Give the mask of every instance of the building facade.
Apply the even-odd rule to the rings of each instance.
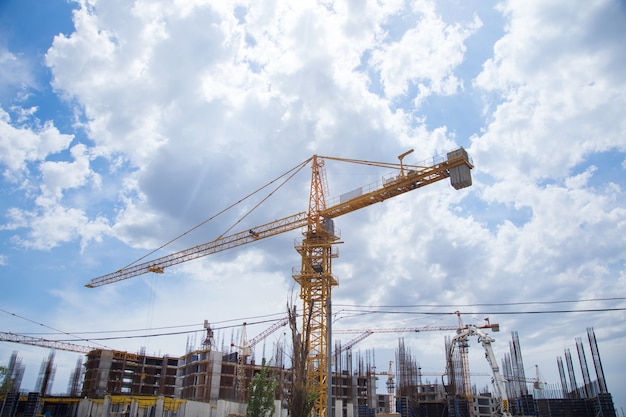
[[[107,395],[157,395],[169,397],[175,397],[177,389],[177,375],[179,359],[167,356],[159,357],[110,350],[98,349],[90,352],[86,355],[85,370],[82,392],[82,397],[95,398],[103,398]]]
[[[254,375],[261,370],[261,366],[246,358],[240,361],[237,352],[227,354],[210,350],[195,350],[177,358],[168,356],[158,357],[99,349],[89,352],[86,356],[84,381],[81,396],[89,398],[103,398],[116,395],[129,396],[137,395],[156,396],[216,404],[220,401],[243,403],[247,402],[247,389]],[[376,377],[371,373],[355,373],[346,370],[333,374],[331,381],[333,417],[366,417],[374,415],[377,406],[376,387]],[[291,374],[288,368],[270,366],[270,374],[275,376],[279,383],[274,399],[284,408]]]

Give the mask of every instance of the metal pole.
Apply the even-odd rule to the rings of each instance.
[[[330,356],[332,344],[332,299],[331,295],[332,287],[330,287],[329,290],[327,310],[328,314],[327,321],[327,345],[328,343],[327,350],[329,354],[328,361],[328,373],[327,402],[327,417],[333,417],[332,394],[332,359]]]

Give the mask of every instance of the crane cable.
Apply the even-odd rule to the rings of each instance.
[[[280,185],[273,190],[249,211],[224,232],[216,239],[221,238],[264,202],[311,161],[312,158],[310,158],[290,169],[276,178],[247,195],[236,202],[223,209],[190,229],[171,239],[157,248],[147,253],[141,257],[122,268],[119,268],[122,270],[130,267],[145,259],[179,239],[183,237],[236,206],[285,176],[291,173],[288,178],[283,181]]]
[[[242,221],[268,199],[277,191],[283,186],[301,170],[305,166],[313,159],[310,158],[295,167],[285,173],[271,182],[262,187],[253,193],[249,195],[249,196],[257,192],[291,172],[293,172],[285,180],[274,189],[266,196],[254,206],[245,214],[232,225],[223,232],[216,240],[222,238],[225,234],[229,232],[238,224]]]
[[[93,340],[105,340],[103,339],[89,339],[83,338],[74,334],[66,332],[44,324],[35,321],[25,317],[5,310],[0,307],[0,311],[10,315],[27,321],[40,326],[47,328],[56,332],[61,333],[74,338],[75,339],[64,340],[71,342],[80,341],[89,342],[93,342]],[[112,349],[105,345],[99,343],[95,343],[107,349]],[[56,342],[61,340],[50,340],[48,341]]]

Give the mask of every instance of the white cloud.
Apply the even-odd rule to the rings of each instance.
[[[99,241],[103,234],[109,234],[108,221],[101,216],[90,220],[83,211],[75,208],[70,208],[59,205],[46,205],[41,209],[30,211],[13,208],[9,209],[6,215],[9,220],[7,224],[0,226],[0,230],[17,231],[23,229],[28,231],[23,235],[14,235],[11,241],[20,246],[40,250],[47,250],[57,247],[62,244],[80,240],[80,244],[83,249],[92,241]]]
[[[74,136],[60,133],[52,121],[47,121],[40,127],[36,121],[34,127],[29,125],[17,126],[13,123],[9,114],[4,109],[0,108],[0,163],[6,167],[4,172],[5,178],[17,181],[26,174],[27,164],[44,160],[50,155],[56,154],[68,148]]]
[[[32,63],[25,57],[20,54],[13,53],[6,49],[6,45],[0,45],[0,93],[4,95],[13,90],[21,90],[31,88],[36,86],[35,78],[31,70]]]
[[[372,66],[379,69],[381,78],[387,97],[393,99],[407,94],[409,86],[415,86],[419,90],[414,100],[418,106],[427,97],[433,94],[444,95],[450,95],[455,93],[463,87],[461,82],[454,74],[455,68],[462,63],[466,49],[464,43],[466,39],[482,25],[478,16],[474,16],[474,21],[465,27],[459,24],[452,25],[445,23],[435,10],[435,3],[427,2],[420,2],[413,11],[415,15],[415,26],[405,32],[399,41],[386,44],[374,53],[372,57]]]
[[[95,183],[99,183],[98,176],[91,171],[90,164],[90,160],[87,147],[82,144],[74,145],[69,151],[74,160],[72,162],[60,161],[45,161],[38,167],[42,174],[42,197],[38,200],[40,205],[44,205],[49,204],[42,201],[49,198],[53,203],[62,198],[64,190],[73,189],[85,185],[88,179],[93,177]]]
[[[586,160],[597,153],[614,149],[625,151],[626,143],[623,139],[623,111],[626,98],[626,85],[623,79],[616,78],[613,68],[624,59],[623,49],[612,42],[588,42],[602,26],[612,24],[598,17],[610,15],[616,4],[602,1],[586,3],[584,8],[570,8],[554,3],[546,7],[531,3],[511,1],[501,6],[510,19],[508,31],[495,45],[494,58],[486,61],[483,72],[476,78],[476,86],[501,96],[501,101],[494,109],[484,133],[474,137],[471,152],[475,159],[478,173],[488,173],[487,184],[481,184],[483,201],[493,205],[503,204],[510,211],[527,209],[529,215],[521,224],[502,219],[497,230],[490,270],[495,281],[504,273],[523,278],[522,292],[529,298],[550,295],[554,297],[581,297],[590,292],[598,296],[610,296],[610,292],[587,283],[610,279],[624,254],[620,248],[618,235],[624,232],[623,190],[616,184],[598,187],[594,184],[601,173],[595,165],[585,166]],[[553,290],[552,280],[562,284]],[[624,19],[617,14],[611,20]]]
[[[626,100],[626,86],[621,78],[616,76],[615,68],[622,65],[626,58],[622,47],[612,41],[598,43],[595,34],[617,29],[618,22],[625,19],[615,8],[619,7],[616,3],[601,0],[585,3],[584,7],[573,8],[557,2],[545,7],[530,3],[513,1],[503,4],[502,8],[509,17],[510,22],[507,34],[494,45],[494,57],[485,63],[483,72],[476,78],[476,85],[484,90],[498,93],[502,99],[493,112],[487,131],[473,140],[472,152],[482,170],[493,176],[516,178],[520,181],[534,181],[549,177],[565,177],[570,169],[592,153],[613,149],[626,149],[626,142],[622,133],[626,125],[622,115]]]
[[[29,248],[65,250],[74,254],[58,262],[68,270],[68,287],[95,274],[110,272],[142,255],[132,248],[154,249],[314,154],[392,161],[407,148],[415,148],[412,162],[464,144],[475,160],[473,188],[457,192],[442,182],[336,220],[345,241],[334,267],[341,284],[333,293],[343,304],[425,304],[448,305],[609,297],[624,287],[624,149],[624,51],[617,41],[623,19],[610,1],[590,1],[574,7],[563,1],[536,2],[508,1],[499,6],[508,24],[497,44],[471,45],[484,39],[484,3],[464,3],[471,13],[454,22],[438,9],[457,2],[326,4],[311,2],[118,2],[84,2],[74,13],[75,33],[57,36],[46,55],[55,92],[74,106],[86,140],[61,134],[52,122],[36,125],[37,106],[0,113],[0,156],[7,178],[28,180],[28,204],[9,203],[4,230],[14,242]],[[294,286],[290,270],[301,261],[292,247],[296,232],[243,249],[191,262],[167,272],[166,279],[146,277],[86,292],[53,288],[60,328],[73,327],[67,309],[89,319],[86,327],[103,328],[114,322],[132,327],[231,318],[281,311]],[[503,329],[519,331],[533,340],[528,349],[530,361],[562,349],[562,343],[589,324],[602,323],[602,332],[618,344],[624,337],[611,324],[622,312],[546,318],[539,329],[533,319],[500,315]],[[434,128],[423,121],[436,119],[424,103],[442,98],[460,111],[475,104],[476,91],[485,96],[484,118],[474,124],[484,128],[468,142],[444,122]],[[307,209],[309,172],[304,173],[249,221],[261,223]],[[456,317],[384,317],[346,313],[339,326],[454,324]],[[379,172],[327,165],[332,197],[370,182]],[[254,204],[245,207],[171,246],[188,247],[214,238]],[[443,363],[441,336],[433,335],[413,352],[429,363]],[[476,60],[472,47],[494,52],[474,81],[467,78],[468,59]],[[366,340],[362,348],[385,346],[392,357],[396,338]],[[174,354],[184,347],[179,340],[154,344]],[[89,249],[76,257],[72,244],[77,241]],[[134,340],[122,345],[135,350],[146,340]],[[174,312],[169,307],[172,299],[185,300]],[[606,153],[620,161],[610,167]]]

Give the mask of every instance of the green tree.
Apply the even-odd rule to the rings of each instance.
[[[254,375],[248,389],[249,393],[249,398],[246,413],[247,417],[271,417],[274,413],[275,409],[275,405],[274,401],[276,388],[278,387],[278,382],[276,378],[269,373],[269,366],[263,358],[260,372]]]
[[[288,313],[289,323],[291,330],[293,354],[291,359],[292,361],[292,377],[289,389],[289,394],[287,398],[287,406],[290,417],[309,417],[314,406],[317,396],[315,388],[309,385],[308,374],[307,361],[309,353],[309,341],[310,341],[312,309],[312,303],[303,324],[302,334],[297,327],[297,315],[295,306],[288,306]]]

